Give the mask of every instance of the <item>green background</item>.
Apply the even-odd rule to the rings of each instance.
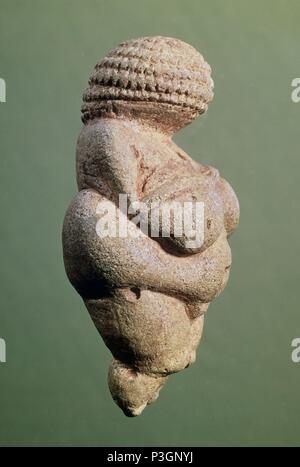
[[[7,82],[7,103],[0,103],[0,178],[1,251],[0,336],[7,342],[7,363],[0,365],[0,445],[90,445],[107,446],[300,445],[300,366],[291,362],[291,340],[300,336],[299,287],[299,169],[299,129],[300,105],[291,101],[291,80],[300,76],[299,31],[300,2],[271,0],[182,1],[172,0],[131,1],[61,0],[0,0],[0,76]],[[81,127],[80,116],[81,95],[94,64],[111,48],[127,38],[157,34],[177,37],[196,46],[212,66],[215,83],[215,98],[207,114],[176,136],[176,141],[194,158],[216,166],[234,187],[241,203],[241,223],[231,242],[233,253],[233,267],[228,289],[210,306],[197,362],[189,369],[171,377],[156,403],[135,419],[126,419],[111,399],[106,383],[106,372],[111,357],[91,321],[80,298],[70,285],[64,273],[61,244],[61,228],[65,210],[76,191],[74,154],[77,135]]]

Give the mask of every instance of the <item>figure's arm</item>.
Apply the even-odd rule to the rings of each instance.
[[[77,146],[77,178],[79,190],[90,188],[94,189],[117,203],[119,193],[127,194],[129,198],[136,198],[137,194],[138,166],[139,162],[133,143],[130,139],[131,133],[126,133],[126,129],[119,121],[112,119],[103,119],[92,125],[84,126],[79,136]]]

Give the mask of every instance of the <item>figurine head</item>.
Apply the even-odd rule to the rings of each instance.
[[[123,117],[133,119],[139,119],[160,130],[167,131],[173,133],[184,127],[199,115],[206,111],[209,103],[213,97],[213,81],[211,77],[211,69],[202,56],[191,46],[177,39],[158,36],[130,40],[122,43],[116,48],[110,51],[104,59],[97,64],[89,80],[89,85],[83,96],[82,119],[84,123],[99,117]]]

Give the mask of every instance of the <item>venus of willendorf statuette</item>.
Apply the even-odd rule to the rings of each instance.
[[[79,191],[67,211],[63,231],[63,247],[66,272],[72,284],[82,297],[96,327],[113,355],[108,374],[108,383],[113,398],[127,416],[139,415],[146,405],[154,401],[169,375],[188,367],[195,359],[196,349],[201,337],[205,313],[210,303],[224,288],[228,279],[231,262],[231,254],[227,239],[237,226],[239,215],[238,201],[231,187],[214,168],[197,163],[172,141],[172,136],[206,110],[213,96],[213,84],[210,67],[193,47],[179,40],[166,37],[146,37],[124,42],[114,49],[95,67],[83,96],[82,119],[84,124],[77,142],[77,179]],[[151,216],[171,202],[181,206],[185,203],[204,205],[203,242],[197,247],[191,247],[192,238],[184,231],[181,236],[175,235],[182,220],[175,208],[170,214],[170,235],[165,235],[162,215]],[[102,215],[98,206],[103,202],[112,207],[132,235],[98,235],[97,226]],[[148,208],[149,233],[141,232],[141,226],[133,221],[133,215],[119,208],[119,194],[126,194],[129,203],[143,202]],[[151,237],[151,227],[155,227],[160,235]]]

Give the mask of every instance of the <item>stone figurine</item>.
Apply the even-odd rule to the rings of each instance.
[[[227,240],[238,224],[239,208],[237,199],[232,189],[215,168],[197,163],[172,141],[172,136],[206,111],[213,96],[213,84],[210,67],[193,47],[177,39],[157,36],[140,38],[123,42],[96,65],[83,96],[82,116],[83,126],[77,142],[77,173],[78,191],[66,213],[63,230],[63,244],[65,268],[70,281],[82,298],[96,327],[113,356],[108,373],[108,383],[113,398],[127,416],[138,416],[145,407],[156,399],[168,376],[185,368],[195,361],[196,351],[202,333],[204,317],[210,303],[224,288],[228,279],[231,263],[231,251]],[[177,219],[173,211],[170,235],[152,237],[151,232],[145,233],[133,219],[133,215],[119,208],[119,194],[126,194],[128,203],[142,202],[149,207],[148,217],[161,234],[163,229],[161,216],[151,217],[149,213],[170,202],[204,203],[203,239],[202,244],[192,248],[190,234],[174,235]],[[103,213],[99,207],[102,201],[112,207],[132,235],[99,235],[97,225]]]

